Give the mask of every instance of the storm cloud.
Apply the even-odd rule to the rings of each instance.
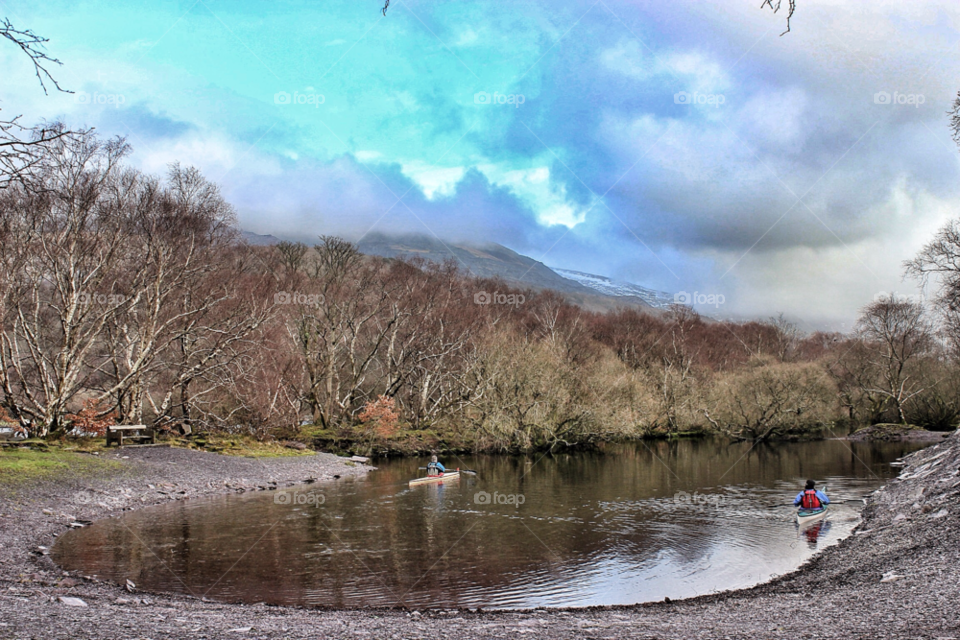
[[[60,78],[79,94],[44,96],[15,50],[0,50],[0,63],[11,72],[2,108],[35,119],[61,117],[73,125],[96,125],[102,133],[125,135],[136,150],[132,160],[146,170],[160,172],[172,161],[196,165],[219,182],[248,230],[306,241],[320,234],[425,233],[446,239],[499,242],[549,264],[611,276],[668,291],[724,292],[727,316],[742,317],[786,312],[812,326],[846,327],[876,292],[907,288],[899,267],[958,209],[958,153],[948,134],[946,113],[960,85],[959,9],[930,2],[877,2],[850,7],[814,0],[799,2],[790,33],[782,37],[784,16],[760,10],[751,2],[675,2],[654,5],[626,0],[503,3],[410,0],[382,17],[370,3],[290,3],[264,14],[251,3],[194,7],[162,2],[148,10],[125,1],[109,12],[63,4],[14,4],[23,23],[50,38],[54,53],[66,62]]]

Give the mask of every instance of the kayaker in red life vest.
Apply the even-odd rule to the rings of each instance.
[[[796,497],[794,501],[794,505],[803,509],[818,509],[829,504],[831,500],[822,492],[815,489],[815,482],[812,480],[806,480],[805,490],[800,492]]]

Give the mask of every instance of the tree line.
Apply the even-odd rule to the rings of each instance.
[[[313,245],[284,242],[272,247],[249,246],[239,235],[234,209],[198,170],[173,165],[162,179],[127,166],[128,145],[121,139],[102,140],[92,131],[45,130],[43,144],[30,147],[30,161],[0,191],[0,405],[5,416],[35,436],[62,434],[98,418],[171,429],[243,431],[264,437],[295,433],[306,425],[357,440],[385,439],[399,431],[439,433],[486,450],[515,451],[580,445],[601,439],[709,431],[749,440],[808,434],[828,427],[897,422],[942,429],[954,427],[960,415],[960,378],[956,355],[960,336],[960,223],[950,223],[906,268],[938,292],[930,304],[884,297],[865,307],[854,333],[803,333],[782,318],[736,323],[710,320],[681,305],[665,311],[622,309],[608,313],[589,313],[550,291],[518,291],[499,281],[467,276],[452,263],[440,264],[365,256],[346,240],[324,235]]]

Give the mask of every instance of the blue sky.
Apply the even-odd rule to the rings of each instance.
[[[246,230],[308,240],[324,232],[355,238],[371,231],[433,233],[445,239],[500,242],[551,265],[598,273],[661,289],[724,295],[725,307],[704,312],[731,317],[767,316],[781,311],[811,327],[849,328],[859,309],[881,291],[914,292],[900,277],[900,267],[958,207],[958,151],[948,135],[946,113],[960,85],[960,9],[927,2],[848,2],[801,0],[789,35],[779,38],[785,19],[744,0],[717,2],[393,0],[385,18],[377,0],[254,3],[217,0],[143,2],[7,2],[0,14],[51,39],[49,52],[64,61],[56,76],[75,95],[43,94],[26,60],[11,47],[0,47],[0,109],[33,120],[52,117],[127,137],[136,151],[130,160],[147,171],[160,172],[173,160],[195,165],[221,184]]]

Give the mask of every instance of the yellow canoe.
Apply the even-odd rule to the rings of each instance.
[[[458,480],[460,477],[460,470],[450,472],[445,472],[444,474],[437,476],[430,476],[421,478],[417,478],[409,481],[409,486],[413,486],[432,483],[441,483],[450,480]]]

